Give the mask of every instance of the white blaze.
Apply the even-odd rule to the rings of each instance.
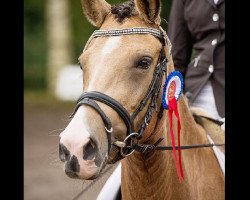
[[[83,160],[83,146],[89,141],[90,137],[90,127],[88,123],[86,111],[81,105],[75,114],[73,118],[66,128],[60,135],[60,143],[64,144],[69,151],[71,155],[75,155],[78,159],[80,166],[80,170],[79,175],[83,177],[87,178],[98,172],[102,168],[98,168],[95,163],[94,159],[90,160]],[[118,49],[121,42],[121,36],[115,36],[107,39],[103,46],[104,47],[100,50],[100,54],[98,57],[98,63],[94,59],[92,65],[96,65],[92,69],[91,77],[90,81],[88,85],[87,91],[95,90],[96,81],[100,77],[100,73],[102,73],[103,64],[107,58],[107,56],[113,53]]]
[[[89,139],[90,136],[89,131],[90,128],[87,121],[87,117],[84,108],[80,106],[73,118],[64,131],[60,134],[61,138],[61,142],[68,148],[70,148],[71,153],[75,153],[71,151],[74,149],[76,150],[77,148],[82,149],[83,144],[87,143]],[[86,90],[94,90],[95,83],[99,76],[102,70],[99,69],[103,67],[101,61],[104,60],[107,55],[113,52],[118,48],[121,41],[121,37],[119,36],[115,36],[107,39],[107,40],[104,44],[103,48],[101,50],[101,54],[99,60],[99,65],[101,66],[95,66],[93,73],[91,76],[91,78],[88,89]]]
[[[99,61],[97,65],[95,65],[94,69],[93,69],[91,77],[87,91],[91,91],[95,90],[96,80],[100,77],[100,73],[102,73],[103,63],[104,60],[107,55],[112,53],[116,51],[117,47],[118,49],[121,42],[121,37],[119,36],[115,36],[108,38],[108,39],[104,44],[103,48],[101,49],[101,53],[99,59],[98,57],[98,61]]]
[[[66,128],[60,135],[61,139],[60,142],[64,144],[70,150],[71,154],[77,155],[77,154],[81,153],[83,145],[87,143],[89,140],[90,135],[88,130],[89,128],[87,121],[86,115],[83,107],[81,106],[80,106],[73,118]]]
[[[121,38],[120,36],[113,36],[109,38],[104,45],[104,46],[101,52],[103,56],[104,54],[104,57],[107,53],[108,54],[112,53],[115,49],[119,47],[120,42]]]

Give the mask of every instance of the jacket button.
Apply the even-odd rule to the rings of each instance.
[[[188,99],[190,99],[192,97],[192,93],[188,91],[185,93],[185,94]]]
[[[213,65],[209,65],[208,71],[211,73],[214,71],[214,66]]]
[[[212,40],[211,45],[213,46],[217,44],[217,39],[213,39],[215,40]]]
[[[212,15],[214,16],[212,17],[213,19],[213,21],[218,21],[219,17],[220,16],[216,13]]]

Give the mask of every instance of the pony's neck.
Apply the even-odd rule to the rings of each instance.
[[[141,153],[136,152],[122,161],[122,194],[124,200],[133,199],[188,199],[224,199],[224,177],[222,173],[212,150],[207,148],[208,149],[198,149],[182,151],[182,156],[184,175],[184,181],[180,184],[175,168],[172,151],[155,151],[146,158],[143,157]],[[192,117],[190,112],[187,107],[186,102],[181,98],[179,111],[182,122],[181,141],[181,145],[194,144],[202,144],[207,143],[206,135],[203,129],[197,126]],[[167,118],[165,113],[162,120],[164,120],[159,131],[153,132],[148,142],[152,144],[162,137],[166,139],[159,145],[169,145],[170,143],[168,118]],[[173,131],[176,133],[176,126]],[[175,120],[173,124],[177,124]]]
[[[172,151],[154,151],[153,153],[149,154],[149,156],[145,158],[141,153],[136,152],[122,161],[122,194],[125,200],[126,199],[176,199],[174,198],[180,199],[184,198],[183,194],[187,195],[187,190],[184,184],[180,184],[178,178],[175,168],[172,153]],[[168,124],[166,120],[166,110],[161,120],[157,122],[156,130],[152,134],[147,140],[146,138],[147,143],[153,144],[160,138],[164,138],[160,145],[167,145],[166,139],[166,135],[168,132]]]

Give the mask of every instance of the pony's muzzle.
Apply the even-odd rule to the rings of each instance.
[[[104,162],[104,158],[100,153],[100,151],[98,147],[98,144],[95,139],[91,137],[86,137],[81,143],[73,142],[65,138],[61,139],[60,143],[59,144],[59,156],[60,160],[64,162],[65,173],[70,177],[73,178],[79,178],[87,180],[88,179],[93,179],[98,176],[99,172],[102,167],[102,163]]]
[[[83,153],[83,159],[86,160],[91,160],[97,156],[98,150],[97,145],[90,137],[87,143],[83,145],[82,149]],[[70,158],[71,160],[70,153],[70,152],[64,144],[60,143],[59,146],[59,157],[61,161],[66,162],[66,161],[69,162]]]
[[[93,109],[86,106],[80,106],[70,123],[60,135],[59,148],[59,156],[60,160],[64,162],[65,172],[67,175],[73,178],[77,178],[86,180],[89,179],[93,179],[99,175],[101,171],[106,165],[106,156],[108,152],[108,140],[105,135],[105,130],[102,123],[101,118],[98,118],[95,111],[93,113]],[[96,117],[95,121],[92,121],[93,117]]]

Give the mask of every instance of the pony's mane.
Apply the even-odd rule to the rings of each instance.
[[[132,16],[136,15],[137,12],[135,8],[135,4],[133,0],[129,0],[131,1],[127,1],[118,5],[116,5],[112,6],[111,11],[111,13],[115,15],[115,17],[117,20],[117,21],[121,23],[126,18],[128,18]]]

